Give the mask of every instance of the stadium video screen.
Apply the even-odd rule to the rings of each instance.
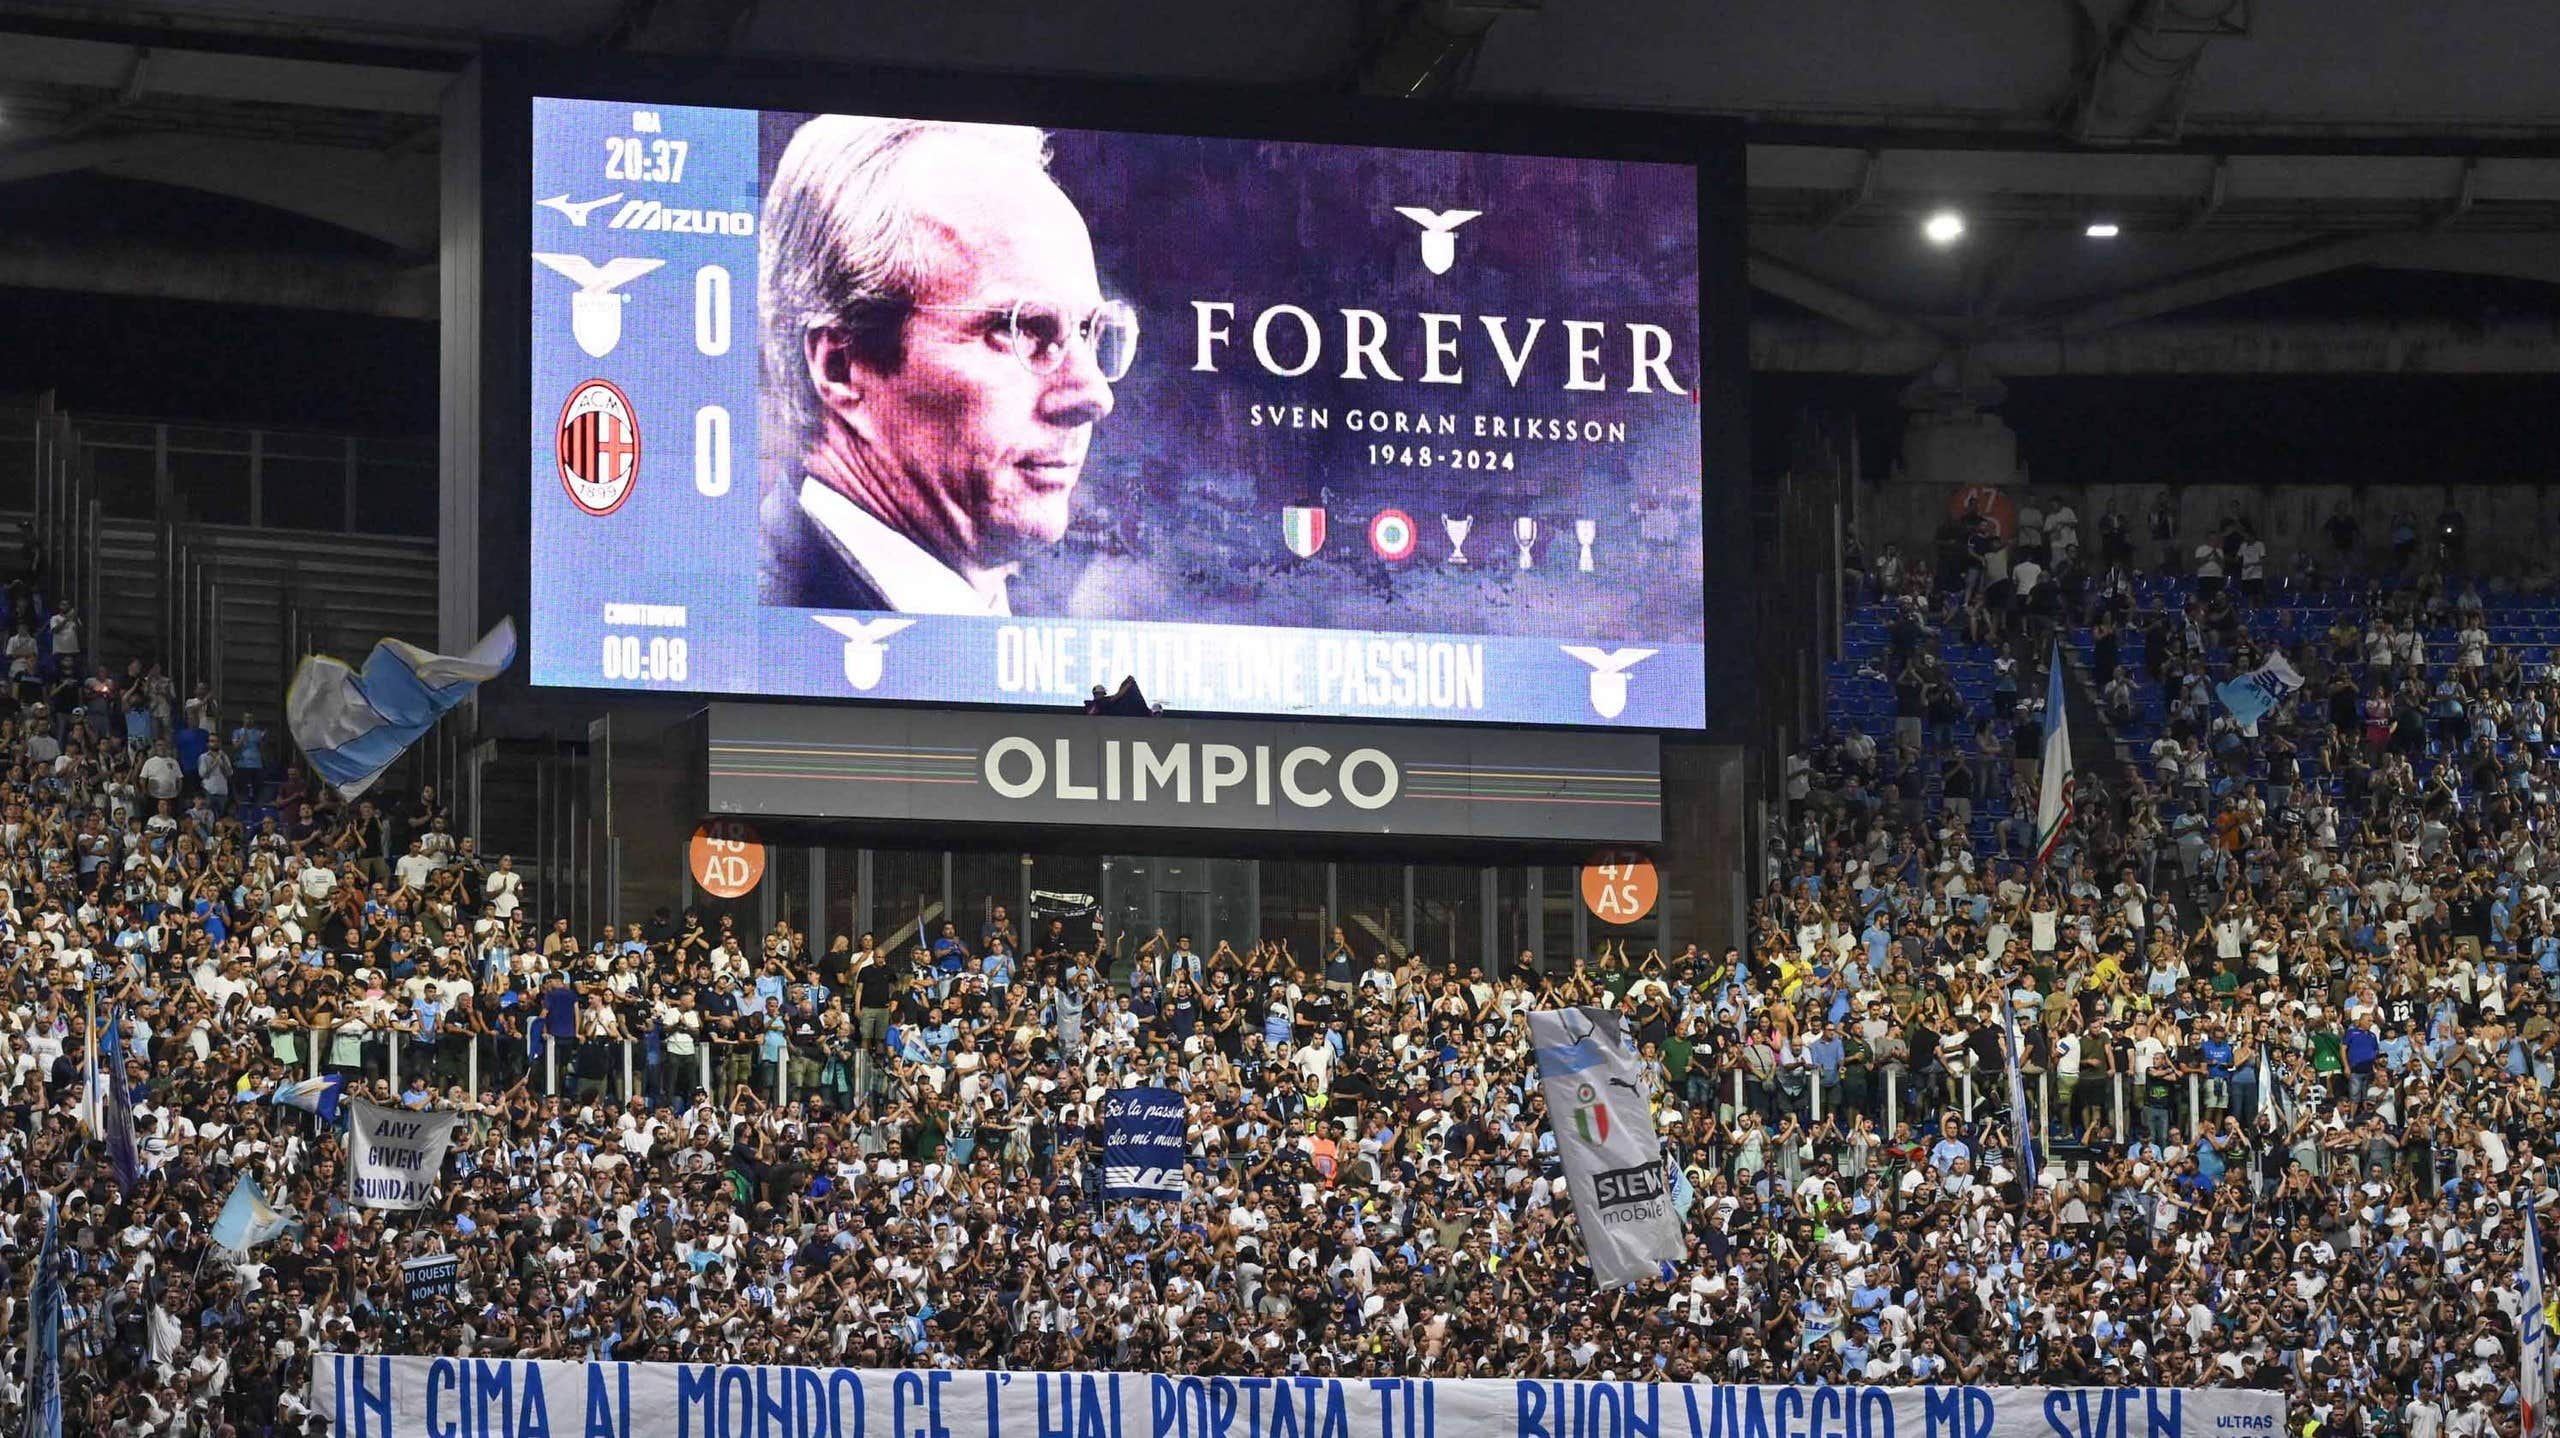
[[[1697,168],[1675,163],[1328,145],[544,98],[534,100],[531,184],[530,665],[540,685],[988,704],[1072,705],[1128,675],[1174,710],[1687,729],[1704,725],[1703,365]]]

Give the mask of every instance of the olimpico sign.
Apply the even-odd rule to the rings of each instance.
[[[1308,723],[713,704],[707,717],[706,810],[715,815],[1231,829],[1653,843],[1660,838],[1660,742],[1652,734],[1531,732],[1447,726],[1395,727]]]
[[[1076,776],[1079,746],[1062,736],[1044,744],[1027,736],[1009,735],[987,746],[982,765],[987,786],[1006,798],[1020,800],[1046,795],[1068,801],[1193,802],[1215,806],[1229,790],[1260,807],[1279,802],[1306,809],[1320,809],[1340,798],[1364,811],[1386,808],[1399,793],[1400,773],[1395,760],[1380,749],[1365,746],[1340,754],[1317,744],[1300,745],[1275,755],[1272,745],[1174,742],[1158,746],[1144,739],[1102,739],[1102,771]]]

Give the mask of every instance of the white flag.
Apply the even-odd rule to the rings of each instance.
[[[2048,862],[2073,820],[2076,788],[2066,716],[2061,653],[2057,639],[2049,659],[2048,697],[2045,709],[2040,791],[2038,800],[2036,862],[2040,866]]]
[[[428,1205],[462,1115],[451,1111],[411,1110],[352,1099],[347,1106],[353,1117],[349,1130],[350,1201],[361,1207],[414,1210]]]
[[[2545,1413],[2553,1336],[2549,1326],[2538,1233],[2539,1219],[2528,1190],[2519,1195],[2519,1213],[2525,1226],[2522,1260],[2522,1302],[2517,1317],[2520,1341],[2519,1387],[2520,1393],[2520,1431],[2527,1438],[2533,1438]]]
[[[1530,1012],[1529,1031],[1541,1078],[1541,1090],[1595,1282],[1604,1288],[1665,1277],[1667,1266],[1685,1256],[1685,1240],[1673,1202],[1636,1052],[1627,1040],[1618,1014],[1594,1007]]]
[[[2303,688],[2305,681],[2281,651],[2273,651],[2267,660],[2255,669],[2217,686],[2216,692],[2221,701],[2239,723],[2244,733],[2254,737],[2258,732],[2258,723],[2285,699]]]

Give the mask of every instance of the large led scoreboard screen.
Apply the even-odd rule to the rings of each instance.
[[[1707,425],[1699,173],[1693,163],[1272,141],[536,97],[530,175],[530,670],[545,685],[1008,705],[1071,705],[1128,675],[1173,709],[1251,714],[1696,728],[1706,722],[1708,516]]]

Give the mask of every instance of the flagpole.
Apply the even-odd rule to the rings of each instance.
[[[103,1125],[98,1106],[98,1078],[99,1056],[96,992],[94,973],[84,972],[83,984],[85,1003],[85,1060],[82,1107],[88,1133],[94,1139],[103,1136]]]

